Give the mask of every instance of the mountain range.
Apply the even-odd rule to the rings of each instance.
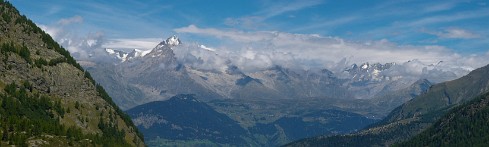
[[[209,67],[204,62],[209,62],[191,53],[197,49],[215,57],[220,56],[220,52],[200,44],[185,44],[175,35],[159,43],[151,50],[124,50],[105,48],[106,54],[89,61],[77,61],[49,35],[16,9],[7,1],[0,0],[0,146],[219,146],[330,146],[484,146],[488,143],[489,89],[489,65],[474,70],[459,78],[464,69],[455,72],[437,68],[445,65],[443,61],[427,65],[421,64],[417,59],[401,63],[365,63],[348,65],[346,59],[325,68],[306,68],[275,65],[251,70],[225,59],[223,67]],[[413,66],[423,66],[421,71],[411,71]]]
[[[444,126],[440,126],[440,123],[454,124],[446,121],[454,119],[475,119],[475,118],[464,116],[466,118],[453,118],[453,116],[463,115],[461,111],[465,111],[472,110],[473,105],[480,107],[473,111],[478,113],[479,109],[483,110],[484,98],[480,98],[469,104],[462,105],[485,93],[489,90],[489,65],[475,70],[471,72],[467,75],[455,80],[436,84],[430,87],[428,91],[394,109],[388,116],[378,123],[367,128],[357,133],[349,135],[331,136],[332,137],[324,136],[314,138],[306,139],[289,144],[291,146],[313,146],[331,144],[346,146],[387,146],[404,141],[415,136],[430,127],[436,122],[435,127],[442,129],[457,129]],[[434,134],[433,129],[421,135],[425,135]],[[424,138],[418,137],[413,140],[424,140]],[[460,105],[455,111],[451,109]],[[467,134],[471,131],[465,130]],[[440,141],[439,145],[444,144]],[[441,140],[431,140],[434,141],[439,141]],[[429,141],[423,141],[427,143]],[[442,119],[438,121],[441,117]]]
[[[119,98],[114,101],[125,110],[138,105],[153,101],[164,100],[178,94],[194,94],[204,99],[292,99],[314,97],[324,97],[346,99],[371,99],[406,88],[424,77],[406,77],[390,74],[399,68],[397,63],[376,64],[365,63],[358,65],[354,64],[334,72],[327,69],[298,69],[286,68],[277,65],[261,70],[245,72],[230,62],[222,70],[204,70],[187,65],[176,57],[175,52],[189,47],[183,45],[177,36],[172,36],[163,41],[151,50],[144,51],[135,49],[128,53],[120,50],[112,49],[106,49],[108,58],[116,60],[112,62],[100,62],[96,64],[85,66],[95,79],[108,89],[109,94]],[[202,45],[195,48],[203,50]]]
[[[295,140],[322,134],[343,134],[352,132],[383,118],[393,109],[405,102],[417,96],[426,92],[432,83],[421,76],[417,77],[406,77],[394,74],[398,70],[402,70],[402,66],[396,63],[372,63],[354,64],[339,70],[317,69],[302,69],[286,68],[277,65],[265,69],[253,71],[243,71],[229,61],[225,68],[218,70],[207,70],[193,67],[181,61],[175,53],[179,50],[186,49],[189,45],[185,46],[177,36],[172,36],[157,45],[151,51],[133,50],[129,53],[115,49],[106,49],[110,62],[100,62],[85,67],[108,91],[109,95],[116,97],[115,102],[124,109],[129,109],[157,101],[167,100],[176,95],[183,94],[194,94],[199,100],[207,104],[217,112],[224,114],[239,124],[248,133],[245,138],[254,138],[253,136],[262,136],[259,142],[252,142],[253,144],[277,146]],[[365,117],[363,122],[356,121],[356,125],[336,127],[334,123],[325,122],[320,120],[336,117],[330,113],[322,112],[334,112],[334,114],[348,113],[361,114],[357,118]],[[281,127],[277,129],[270,126],[280,126],[287,123],[292,123],[304,128],[312,127],[319,131],[315,133],[299,132],[292,127]],[[266,133],[258,131],[257,126],[268,127]],[[349,115],[337,118],[346,124]],[[330,132],[317,128],[331,128]],[[311,120],[307,121],[310,115],[317,116]],[[197,49],[206,50],[201,46],[197,46]]]

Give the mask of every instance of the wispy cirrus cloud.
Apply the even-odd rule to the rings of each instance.
[[[175,32],[180,33],[184,33],[199,34],[211,36],[216,37],[220,39],[229,39],[240,42],[244,42],[246,43],[259,41],[267,39],[273,37],[274,34],[266,33],[251,33],[243,31],[233,30],[235,31],[230,31],[222,30],[214,28],[200,28],[195,25],[190,25],[186,27],[178,28],[174,29]]]
[[[327,20],[310,25],[298,27],[291,29],[292,32],[299,32],[307,30],[315,30],[327,28],[331,28],[353,22],[358,20],[358,17],[356,16],[347,16],[345,17],[339,18],[328,20]]]
[[[82,23],[83,21],[83,17],[82,17],[78,15],[68,18],[64,18],[58,21],[57,23],[61,25],[67,25],[75,23]]]
[[[429,34],[435,35],[441,38],[459,39],[470,39],[477,38],[481,37],[479,35],[467,30],[462,29],[458,28],[449,28],[441,31],[433,32],[425,32]]]
[[[307,1],[295,0],[297,1],[281,3],[279,2],[275,2],[271,5],[267,6],[262,10],[256,13],[257,16],[261,16],[265,18],[266,19],[283,14],[287,12],[295,11],[299,10],[318,5],[324,3],[324,1],[322,0],[311,0]]]
[[[322,4],[325,2],[322,0],[315,0],[305,1],[295,0],[297,1],[287,2],[275,2],[272,4],[265,5],[260,11],[258,11],[251,15],[240,17],[229,17],[225,19],[224,24],[228,25],[229,26],[238,26],[246,28],[256,28],[262,26],[265,22],[268,19],[284,14],[288,12],[298,11],[306,8]]]
[[[431,24],[444,23],[458,21],[462,20],[478,18],[485,17],[489,16],[489,9],[483,9],[479,10],[473,10],[461,12],[453,14],[445,14],[432,16],[426,17],[413,21],[409,22],[404,25],[408,26],[423,26]]]

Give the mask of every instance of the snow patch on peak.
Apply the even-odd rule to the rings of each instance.
[[[144,56],[150,52],[152,51],[150,50],[145,50],[135,49],[132,51],[128,53],[123,51],[112,49],[106,48],[105,50],[109,55],[113,55],[118,59],[122,61],[120,62],[124,62],[131,59],[139,57],[143,57]]]
[[[115,51],[112,49],[107,48],[105,49],[107,53],[111,54],[115,54]]]
[[[125,53],[127,52],[112,49],[106,48],[105,50],[109,55],[113,55],[122,62],[126,61],[128,54],[129,53]]]
[[[167,46],[171,48],[172,49],[171,47],[180,45],[181,43],[181,42],[177,36],[175,35],[172,36],[161,42],[153,49],[159,49],[165,46]]]
[[[166,44],[172,46],[176,46],[181,44],[181,42],[177,36],[175,35],[172,36],[165,41]]]
[[[151,52],[151,50],[145,50],[135,49],[130,53],[134,53],[134,56],[132,57],[142,57]]]
[[[369,67],[368,63],[366,64],[365,64],[360,68],[364,69],[367,69]]]

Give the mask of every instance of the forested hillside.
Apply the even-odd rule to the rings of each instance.
[[[431,127],[429,129],[414,137],[408,141],[398,144],[398,146],[468,146],[486,146],[489,142],[489,124],[488,126],[489,118],[489,93],[480,96],[468,103],[457,107],[452,110],[446,115],[438,121]]]
[[[22,15],[8,2],[1,0],[0,5],[0,54],[0,127],[1,137],[0,146],[12,145],[23,146],[144,146],[142,137],[127,115],[122,112],[112,101],[101,86],[97,85],[88,72],[84,72],[83,68],[71,57],[69,52],[58,44],[47,34],[26,17]]]

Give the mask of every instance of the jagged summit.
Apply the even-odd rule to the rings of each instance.
[[[172,47],[180,45],[181,43],[180,39],[175,35],[174,35],[161,42],[154,48],[150,50],[146,50],[134,49],[130,52],[127,52],[119,50],[107,48],[105,50],[109,55],[113,56],[121,62],[123,62],[139,57],[143,57],[151,53],[151,57],[161,56],[164,54],[171,54],[165,52],[172,52]]]
[[[127,52],[119,50],[107,48],[104,50],[110,55],[116,56],[114,57],[122,62],[124,62],[131,59],[139,57],[142,57],[149,53],[152,50],[144,50],[134,49],[130,52]]]
[[[384,70],[389,68],[397,64],[395,63],[387,63],[383,64],[379,63],[369,64],[371,63],[367,62],[365,63],[364,63],[359,66],[356,64],[351,65],[351,68],[346,69],[346,71],[358,71],[358,70],[362,71],[366,71],[375,69],[380,70]]]
[[[175,46],[177,46],[181,44],[181,42],[179,38],[177,37],[179,36],[174,35],[170,37],[163,41],[158,44],[157,48],[159,48],[163,46],[167,46],[166,45],[170,47]]]
[[[344,70],[346,72],[354,79],[352,80],[357,82],[364,81],[368,81],[370,80],[379,81],[385,78],[387,78],[379,74],[383,71],[389,69],[393,66],[397,64],[395,63],[384,63],[386,64],[377,63],[371,64],[367,62],[365,63],[364,63],[359,66],[356,64],[351,65],[351,67]]]
[[[181,44],[181,42],[177,36],[175,35],[171,36],[173,37],[167,38],[166,42],[167,44],[172,46],[176,46],[180,44]]]

